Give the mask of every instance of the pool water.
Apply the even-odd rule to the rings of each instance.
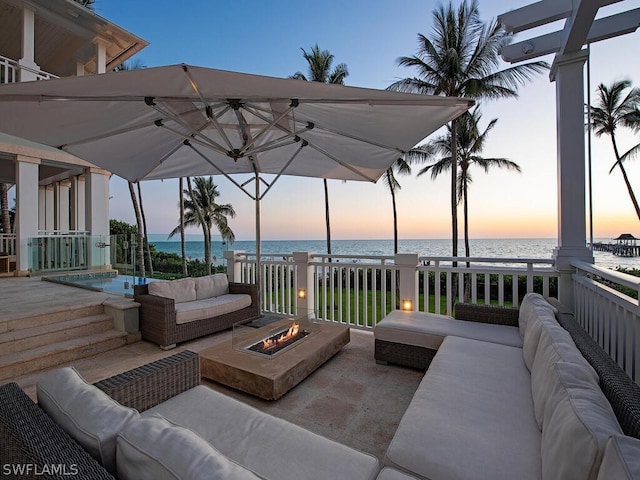
[[[43,278],[45,280],[86,289],[124,295],[129,296],[133,296],[133,288],[134,284],[146,284],[155,280],[155,279],[139,277],[130,275],[119,275],[114,272],[101,272],[99,273],[90,273],[72,274],[60,276]]]

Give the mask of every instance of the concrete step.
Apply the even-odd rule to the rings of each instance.
[[[61,342],[113,329],[113,318],[105,313],[89,316],[37,326],[29,328],[24,328],[0,334],[0,353],[4,354],[20,352],[38,347]]]
[[[9,353],[0,355],[0,382],[10,381],[12,378],[39,370],[41,370],[65,363],[88,357],[132,343],[140,340],[140,335],[113,330],[97,333],[34,348],[20,352]]]
[[[104,307],[101,302],[89,305],[83,305],[71,308],[60,309],[55,311],[49,311],[45,313],[31,315],[23,317],[13,317],[7,320],[0,320],[0,333],[4,333],[9,332],[52,324],[80,318],[102,314],[104,313]],[[16,304],[16,310],[19,311],[20,306]]]

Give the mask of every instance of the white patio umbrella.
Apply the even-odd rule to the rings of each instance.
[[[135,181],[218,174],[224,175],[256,201],[256,255],[260,258],[260,200],[281,175],[289,175],[374,182],[404,153],[437,129],[468,109],[474,103],[466,99],[419,95],[261,76],[183,65],[175,65],[90,76],[0,85],[0,131],[62,149],[128,180]],[[250,182],[238,183],[232,175],[252,173],[253,188],[248,188]],[[269,183],[260,174],[274,174]]]

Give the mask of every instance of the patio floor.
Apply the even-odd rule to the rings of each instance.
[[[283,418],[310,430],[360,450],[382,457],[424,373],[400,367],[376,365],[373,354],[373,332],[352,329],[350,342],[335,356],[278,401],[266,401],[203,379],[203,383],[270,414]],[[197,352],[230,338],[232,332],[226,331],[181,344],[175,350],[163,351],[153,344],[142,341],[71,363],[90,383],[187,349]],[[68,296],[55,295],[52,284],[41,282],[37,290],[25,287],[30,283],[26,278],[16,282],[2,279],[0,283],[3,293],[0,303],[0,315],[12,314],[11,310],[20,304],[20,311],[29,308],[39,311],[52,303],[68,301]],[[47,370],[9,379],[19,384],[30,396],[35,397],[35,383]],[[95,295],[94,293],[65,286],[82,298]],[[13,292],[12,308],[7,305],[9,291]],[[33,291],[41,291],[42,299],[36,299]],[[27,291],[31,301],[26,298]]]

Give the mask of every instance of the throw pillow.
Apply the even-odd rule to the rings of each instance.
[[[66,367],[52,371],[38,382],[36,387],[38,404],[48,415],[112,474],[116,473],[116,437],[127,424],[141,416],[136,410],[122,406],[98,388],[87,383],[73,367]]]
[[[538,316],[538,312],[536,310],[536,306],[550,312],[555,316],[557,309],[548,303],[542,295],[532,292],[525,295],[519,309],[519,326],[520,336],[524,339],[526,328],[529,321],[534,319]]]

